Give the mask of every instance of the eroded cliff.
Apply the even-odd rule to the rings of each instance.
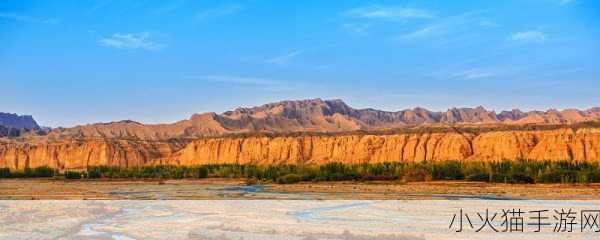
[[[26,167],[48,166],[61,169],[80,169],[90,165],[101,165],[126,167],[161,164],[188,165],[231,163],[248,164],[284,164],[321,164],[331,162],[358,163],[366,162],[423,161],[463,160],[468,161],[490,161],[508,159],[592,161],[600,161],[600,128],[584,128],[576,130],[567,128],[553,130],[527,131],[493,131],[476,134],[472,133],[447,132],[433,133],[412,133],[384,135],[361,134],[332,136],[229,137],[209,138],[186,141],[143,141],[103,139],[55,141],[34,143],[0,143],[0,167],[8,167],[12,169],[22,169]]]

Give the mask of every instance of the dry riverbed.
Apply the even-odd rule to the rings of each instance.
[[[0,239],[102,239],[119,240],[142,239],[263,240],[432,240],[493,239],[579,240],[598,239],[599,233],[592,230],[580,231],[577,225],[573,231],[555,233],[552,226],[540,227],[541,232],[535,232],[538,227],[525,224],[523,232],[502,232],[502,220],[496,219],[488,223],[501,231],[495,232],[490,227],[477,231],[484,223],[476,215],[488,211],[501,214],[503,209],[519,209],[525,212],[540,209],[558,210],[566,208],[578,212],[588,209],[598,209],[600,201],[553,201],[460,199],[456,200],[249,200],[212,200],[152,201],[138,200],[112,201],[108,200],[70,201],[50,200],[28,201],[0,201]],[[471,216],[473,227],[465,225],[463,231],[457,233],[458,223],[452,225],[454,217],[460,211]]]

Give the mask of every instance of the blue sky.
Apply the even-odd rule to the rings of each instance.
[[[193,113],[213,111],[220,112],[240,106],[251,106],[284,99],[339,98],[356,107],[372,107],[387,110],[398,110],[420,106],[434,110],[479,105],[495,110],[565,108],[569,107],[584,108],[600,105],[600,2],[591,0],[446,1],[191,1],[118,1],[104,0],[43,1],[0,1],[0,85],[3,90],[0,111],[33,115],[41,124],[54,127],[127,119],[148,123],[171,122],[187,118]]]

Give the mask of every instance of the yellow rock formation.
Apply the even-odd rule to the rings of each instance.
[[[478,135],[457,132],[437,133],[378,135],[303,136],[257,137],[228,137],[196,139],[185,142],[169,141],[141,141],[100,139],[55,141],[36,143],[0,143],[0,167],[8,167],[12,169],[22,169],[26,167],[48,166],[61,169],[81,169],[91,165],[100,165],[130,167],[134,166],[164,164],[183,165],[216,164],[224,163],[255,164],[322,164],[330,162],[357,163],[367,163],[406,161],[442,161],[447,160],[478,161],[513,160],[517,159],[542,160],[600,161],[600,129],[592,128],[583,128],[576,131],[569,128],[539,131],[495,131],[482,133]]]

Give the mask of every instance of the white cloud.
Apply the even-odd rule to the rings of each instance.
[[[351,9],[345,12],[345,15],[352,17],[358,18],[371,19],[394,20],[416,19],[429,18],[434,18],[435,15],[426,10],[418,9],[414,8],[394,7],[371,6],[369,7],[362,7]]]
[[[59,20],[53,19],[45,19],[22,15],[14,13],[10,13],[0,12],[0,19],[5,19],[22,22],[40,23],[49,24],[57,24]]]
[[[150,35],[148,32],[144,32],[140,33],[134,33],[122,34],[116,33],[109,37],[102,38],[99,40],[99,44],[106,47],[110,47],[118,49],[137,49],[154,50],[158,50],[163,49],[164,45],[153,42],[149,39]]]
[[[280,56],[275,57],[267,60],[266,62],[269,63],[273,64],[282,65],[286,64],[294,58],[304,53],[304,50],[294,50],[289,52],[288,52]]]
[[[514,33],[511,37],[511,39],[515,41],[526,42],[542,42],[546,40],[546,35],[544,32],[537,30],[534,30],[530,31],[520,32]]]
[[[200,21],[203,20],[234,14],[239,12],[243,10],[243,6],[238,4],[234,4],[232,5],[228,5],[217,8],[209,9],[204,10],[196,14],[195,18]]]

